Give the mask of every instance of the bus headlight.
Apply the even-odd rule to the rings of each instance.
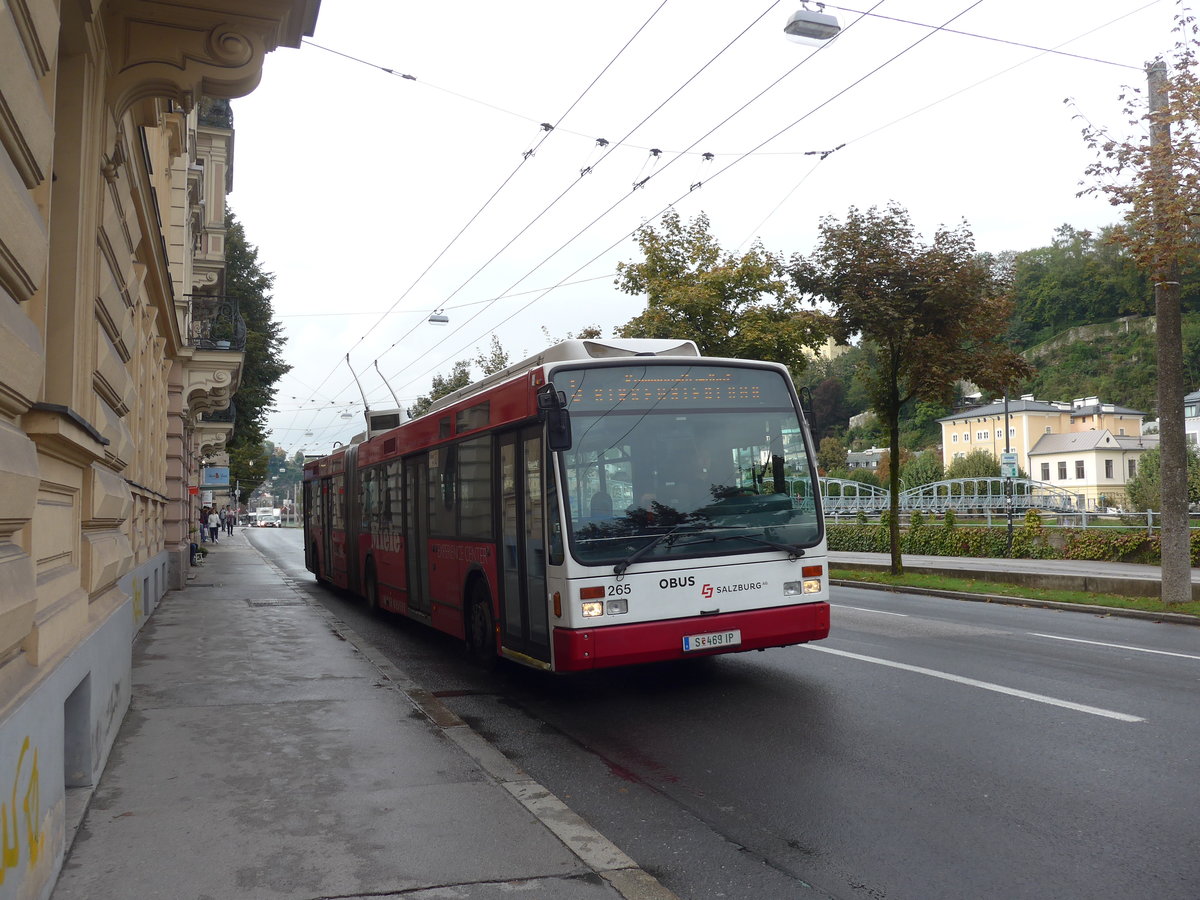
[[[628,600],[623,599],[613,599],[607,601],[607,615],[620,615],[628,613]]]
[[[583,617],[598,617],[604,615],[604,601],[587,601],[582,603],[582,613]]]
[[[784,596],[797,596],[803,594],[821,593],[822,583],[818,577],[814,579],[805,579],[802,581],[785,582],[783,588]]]

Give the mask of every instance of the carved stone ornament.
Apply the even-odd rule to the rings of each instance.
[[[109,85],[109,99],[119,115],[143,98],[168,97],[190,110],[202,95],[224,98],[244,97],[258,85],[265,54],[278,46],[281,17],[286,17],[290,5],[276,0],[247,0],[234,4],[220,0],[192,0],[186,4],[177,0],[111,0],[105,13],[113,70]]]

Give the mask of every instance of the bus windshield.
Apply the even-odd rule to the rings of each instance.
[[[573,447],[561,454],[569,542],[574,559],[587,564],[614,564],[621,571],[633,560],[676,559],[785,549],[797,556],[823,539],[814,472],[799,413],[785,376],[775,368],[704,363],[686,364],[647,364],[559,370],[554,373],[555,388],[565,391],[571,416]]]

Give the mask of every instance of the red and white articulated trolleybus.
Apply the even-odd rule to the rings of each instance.
[[[572,340],[439,400],[426,414],[305,465],[305,564],[319,579],[363,596],[369,605],[417,619],[462,639],[485,662],[501,657],[546,670],[573,671],[791,645],[825,638],[829,632],[828,566],[815,459],[803,414],[786,368],[774,363],[700,357],[694,343],[656,340]]]

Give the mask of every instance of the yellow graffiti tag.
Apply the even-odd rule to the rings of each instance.
[[[26,735],[19,755],[11,792],[11,804],[0,803],[1,836],[3,842],[0,846],[0,884],[3,884],[7,870],[17,868],[20,864],[20,830],[17,799],[26,755],[30,749],[31,739]],[[35,864],[39,857],[45,835],[38,829],[41,817],[40,802],[40,782],[37,748],[33,748],[31,765],[28,775],[28,782],[23,798],[22,809],[24,814],[29,863]]]

